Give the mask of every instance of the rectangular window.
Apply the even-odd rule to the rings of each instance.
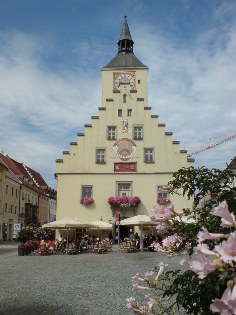
[[[12,197],[14,193],[14,188],[12,186]]]
[[[108,126],[107,129],[107,139],[110,140],[115,140],[116,138],[116,126]]]
[[[16,188],[16,199],[18,196],[18,190]]]
[[[143,126],[138,125],[140,126],[135,125],[137,126],[133,126],[133,139],[138,140],[142,140],[143,138]]]
[[[105,156],[105,149],[96,149],[96,163],[99,164],[104,164],[106,163]]]
[[[17,212],[17,206],[15,206],[15,215]]]
[[[93,197],[92,196],[92,186],[82,186],[81,189],[81,198],[85,198],[85,199]]]
[[[117,194],[119,197],[130,196],[132,195],[132,183],[128,182],[122,182],[117,183]]]
[[[132,116],[132,109],[128,109],[127,112],[127,116]]]
[[[118,109],[118,117],[122,117],[122,109]]]
[[[155,162],[154,157],[154,148],[144,148],[144,162],[147,163],[153,163]]]
[[[0,191],[2,191],[2,180],[0,178]]]
[[[5,207],[5,212],[7,212],[7,211],[8,206],[6,202]]]
[[[10,209],[10,213],[13,213],[13,205],[11,205]]]
[[[8,185],[6,185],[6,194],[8,194]]]
[[[22,192],[22,200],[24,200],[25,199],[24,192]]]
[[[169,198],[169,196],[168,187],[163,185],[164,186],[157,186],[157,198],[164,199]]]

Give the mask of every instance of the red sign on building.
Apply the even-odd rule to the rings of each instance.
[[[114,163],[114,173],[122,173],[126,172],[131,173],[136,173],[137,171],[137,164],[135,163],[129,162],[131,163]]]

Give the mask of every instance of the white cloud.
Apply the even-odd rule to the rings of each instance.
[[[19,161],[24,162],[41,173],[50,184],[55,185],[52,179],[55,168],[55,159],[62,157],[61,151],[69,149],[69,141],[76,141],[76,132],[82,129],[84,124],[90,122],[90,115],[97,115],[97,109],[101,104],[101,74],[97,67],[105,60],[104,65],[110,61],[106,56],[111,44],[102,39],[83,40],[73,45],[74,68],[52,71],[44,62],[44,52],[47,48],[53,52],[53,44],[39,38],[15,31],[0,34],[0,43],[1,47],[0,56],[0,103],[1,145],[0,149]],[[143,24],[139,21],[131,31],[135,44],[135,54],[141,61],[149,66],[149,104],[152,108],[152,113],[160,115],[159,122],[166,122],[166,130],[174,132],[173,139],[181,141],[182,148],[187,149],[191,152],[205,146],[210,142],[215,142],[236,132],[235,123],[236,112],[235,107],[236,91],[235,87],[236,67],[236,37],[235,24],[225,23],[222,28],[216,23],[202,34],[197,34],[191,43],[180,41],[169,34],[162,32],[158,32],[155,25]],[[235,139],[196,156],[196,165],[205,165],[209,167],[224,167],[235,155]],[[229,13],[228,7],[222,6],[215,14],[215,19],[221,18],[223,14]],[[88,54],[90,48],[93,53]]]

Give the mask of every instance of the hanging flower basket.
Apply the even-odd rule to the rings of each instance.
[[[157,203],[160,205],[164,205],[172,203],[171,202],[171,200],[167,198],[157,198]]]
[[[93,204],[94,203],[94,199],[92,198],[81,198],[80,200],[80,204],[87,206]]]
[[[125,196],[123,197],[109,197],[107,201],[111,206],[111,208],[132,208],[136,207],[141,203],[141,199],[140,198],[136,196],[134,197]]]

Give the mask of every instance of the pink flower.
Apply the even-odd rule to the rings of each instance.
[[[228,239],[229,240],[223,241],[220,245],[216,245],[215,247],[215,250],[221,255],[221,259],[225,262],[234,261],[236,261],[236,232],[232,232],[234,233],[231,233]]]
[[[213,251],[209,250],[208,246],[206,245],[208,244],[198,244],[197,247],[194,248],[194,252],[197,254],[202,254],[212,256],[218,256],[217,253],[216,253]]]
[[[129,310],[130,309],[134,311],[139,309],[137,309],[137,304],[135,298],[131,297],[126,299],[127,303],[126,306]]]
[[[209,233],[207,229],[206,228],[202,228],[202,231],[199,231],[198,236],[197,234],[198,240],[200,243],[205,241],[206,240],[212,240],[222,238],[227,238],[227,235],[218,233]]]
[[[221,298],[222,299],[215,299],[211,302],[213,302],[210,306],[210,310],[211,308],[212,312],[216,312],[225,315],[231,315],[236,314],[236,285],[233,286],[233,289],[231,281],[229,281],[227,287],[224,292]]]
[[[168,266],[168,264],[163,264],[165,263],[161,262],[159,264],[159,270],[155,279],[156,282],[163,273],[165,268],[166,267]]]
[[[194,260],[189,262],[189,266],[192,271],[197,274],[200,279],[204,279],[207,275],[217,269],[217,264],[202,255],[198,255],[196,260]]]
[[[151,310],[152,312],[153,306],[155,304],[155,300],[148,294],[149,295],[145,295],[145,299],[147,300],[148,308],[149,313]],[[150,312],[149,314],[151,314]]]
[[[158,205],[153,207],[152,209],[151,207],[151,211],[155,213],[156,214],[164,214],[165,208],[164,206],[158,204]]]
[[[212,212],[211,212],[213,215],[221,217],[221,226],[224,227],[236,227],[236,222],[234,214],[231,214],[228,209],[228,206],[226,202],[221,202],[218,207],[213,208]]]
[[[158,233],[161,234],[168,232],[168,231],[170,227],[170,225],[166,222],[160,222],[156,227]]]
[[[155,281],[154,272],[150,271],[152,272],[146,272],[144,276],[144,280],[148,281],[149,282],[154,282]]]

